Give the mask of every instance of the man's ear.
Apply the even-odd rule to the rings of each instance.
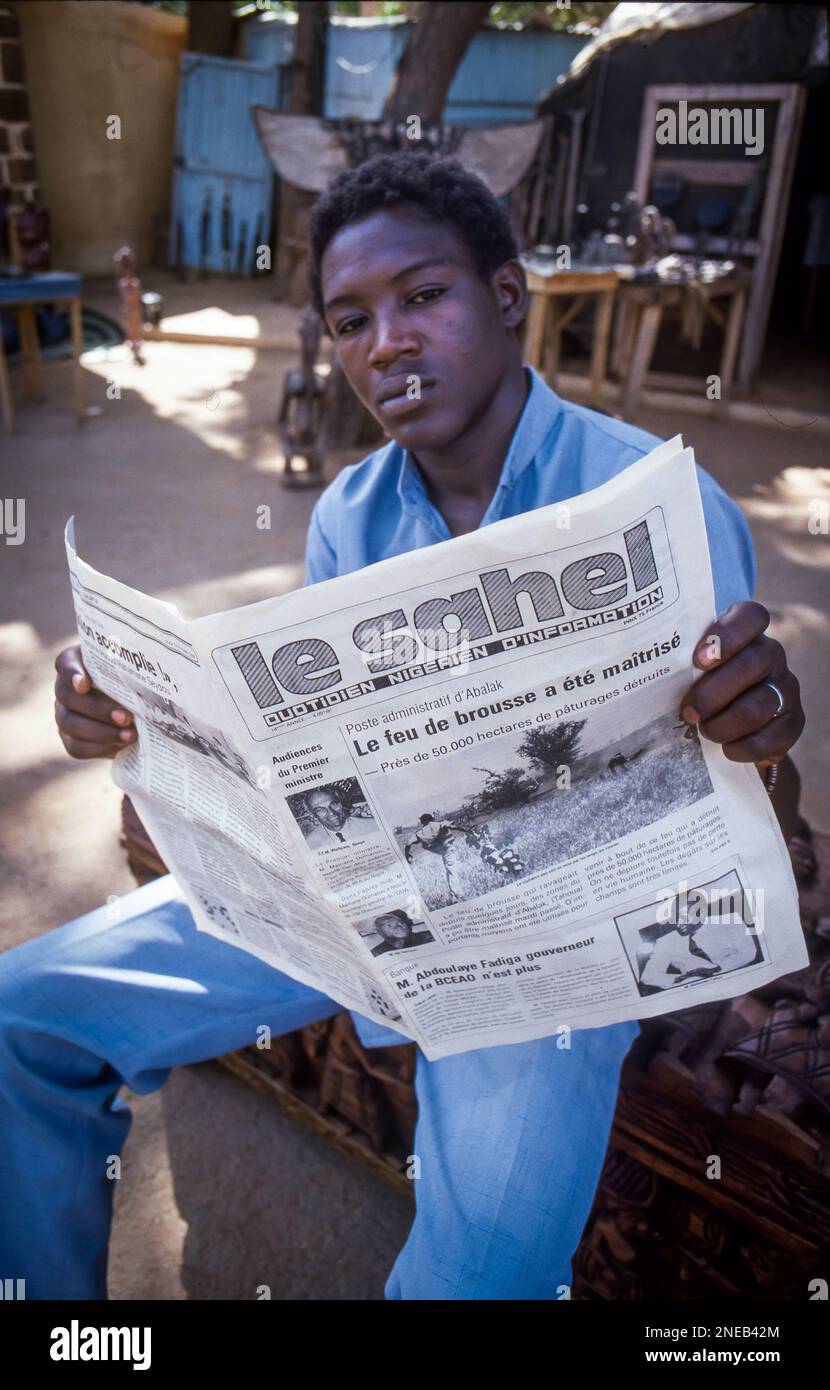
[[[526,316],[528,305],[528,294],[525,270],[517,260],[508,260],[493,273],[491,283],[498,300],[505,326],[516,330],[520,326]]]

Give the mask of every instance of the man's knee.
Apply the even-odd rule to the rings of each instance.
[[[6,1071],[22,1070],[45,1076],[66,1065],[70,1073],[82,1057],[93,1059],[91,1065],[100,1069],[102,1056],[99,1012],[93,1002],[94,994],[87,988],[77,959],[73,959],[59,938],[60,928],[0,953],[0,1065]]]
[[[38,987],[43,971],[29,949],[30,943],[24,943],[0,953],[0,1040],[10,1028],[31,1023],[34,1002],[37,997]]]
[[[49,1017],[38,1018],[38,999],[43,977],[43,966],[25,944],[0,954],[0,1098],[15,1105],[30,1093],[32,1085],[37,1087],[51,1076],[54,1041],[49,1035]]]

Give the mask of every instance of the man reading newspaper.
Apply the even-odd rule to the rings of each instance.
[[[521,360],[520,331],[527,307],[525,280],[506,215],[482,182],[450,160],[381,156],[339,177],[315,207],[310,234],[311,287],[351,386],[391,437],[389,444],[340,474],[315,505],[308,536],[307,583],[316,583],[585,492],[608,480],[654,448],[652,435],[561,399]],[[26,1278],[27,1298],[104,1299],[113,1184],[107,1178],[107,1160],[120,1150],[130,1125],[129,1108],[116,1097],[122,1083],[141,1094],[159,1089],[172,1069],[250,1045],[263,1023],[276,1035],[329,1016],[340,1007],[330,998],[198,929],[181,900],[132,911],[127,897],[120,921],[95,912],[6,953],[0,961],[2,1052],[0,1059],[0,1260],[5,1275]],[[557,1299],[571,1283],[571,1260],[590,1210],[614,1112],[620,1067],[639,1027],[631,1021],[576,1031],[566,1049],[553,1038],[468,1051],[431,1062],[418,1053],[417,1216],[385,1286],[389,1299]],[[695,676],[677,714],[731,759],[778,771],[772,799],[786,835],[792,827],[794,773],[785,756],[804,726],[798,686],[779,643],[765,636],[769,614],[753,600],[754,558],[747,526],[737,507],[703,471],[699,474],[719,617],[700,637]],[[136,739],[132,715],[93,687],[76,646],[57,657],[56,716],[65,747],[75,758],[110,757]],[[717,953],[675,937],[658,984],[684,948],[683,970],[709,968]],[[401,1034],[358,1015],[355,1022],[367,1047],[402,1042]],[[337,835],[346,819],[332,802],[315,808],[322,835]]]

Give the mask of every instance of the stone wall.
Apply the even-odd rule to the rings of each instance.
[[[0,189],[10,192],[9,206],[17,208],[39,196],[38,176],[26,83],[25,65],[17,18],[8,5],[0,4]]]

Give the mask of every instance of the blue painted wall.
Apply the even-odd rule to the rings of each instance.
[[[257,245],[269,243],[273,181],[272,167],[260,145],[251,114],[251,104],[274,106],[278,96],[277,75],[272,64],[257,65],[185,52],[181,59],[171,215],[169,262],[227,273],[252,273]]]

